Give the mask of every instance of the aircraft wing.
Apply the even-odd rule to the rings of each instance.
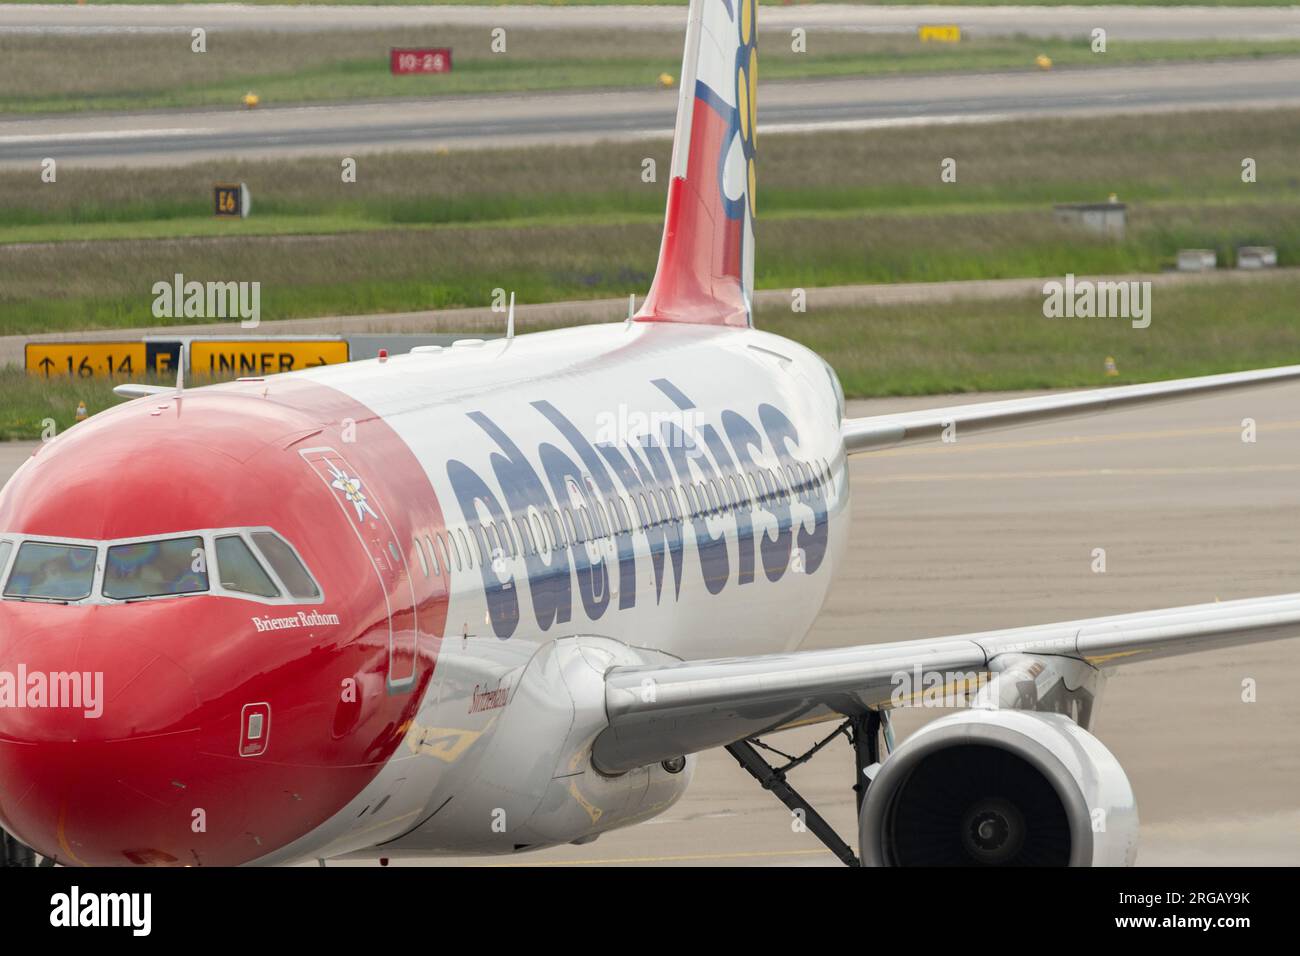
[[[605,675],[608,726],[594,741],[593,758],[603,772],[616,773],[785,728],[863,713],[870,708],[890,707],[900,676],[916,673],[988,673],[999,654],[1064,656],[1100,668],[1199,651],[1300,636],[1300,593],[1279,596],[1200,605],[941,638],[847,648],[645,666],[612,667]]]
[[[889,447],[942,439],[946,431],[959,438],[970,434],[1173,399],[1193,397],[1218,391],[1300,380],[1300,365],[1267,369],[1028,397],[874,416],[843,420],[842,431],[846,452],[851,455]]]

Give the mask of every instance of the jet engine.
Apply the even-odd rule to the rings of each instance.
[[[1097,738],[1063,714],[1015,710],[972,709],[938,719],[913,734],[877,768],[860,811],[860,857],[864,866],[967,865],[979,866],[1052,865],[1091,866],[1132,865],[1136,854],[1138,816],[1132,788],[1118,761]]]

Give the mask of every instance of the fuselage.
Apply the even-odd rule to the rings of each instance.
[[[843,399],[828,365],[801,345],[751,329],[635,322],[534,334],[144,398],[94,417],[41,449],[0,494],[0,549],[10,542],[7,596],[0,604],[0,673],[102,675],[102,707],[0,706],[0,823],[42,852],[72,864],[279,862],[360,852],[502,852],[587,838],[664,810],[690,777],[658,767],[610,780],[590,767],[575,717],[609,663],[782,652],[800,642],[821,607],[847,536],[848,483],[839,429]],[[159,551],[191,548],[200,571],[162,593],[131,600]],[[40,598],[51,560],[70,579],[81,559],[95,562],[92,585]],[[234,555],[268,570],[259,589]],[[551,665],[558,710],[547,710]]]

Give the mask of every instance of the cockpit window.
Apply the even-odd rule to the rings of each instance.
[[[108,548],[103,587],[103,597],[116,600],[128,600],[204,592],[209,589],[206,554],[202,537],[186,537],[176,539],[120,545]]]
[[[2,582],[7,562],[13,547],[12,542],[0,540],[0,580]]]
[[[40,599],[59,601],[80,601],[90,596],[95,576],[97,549],[93,547],[27,541],[20,546],[4,592],[4,597]]]
[[[260,531],[251,533],[251,537],[294,599],[314,599],[320,597],[320,590],[291,547],[275,533]]]
[[[215,545],[219,578],[223,589],[268,598],[275,598],[280,596],[277,588],[241,537],[232,535],[216,538]]]

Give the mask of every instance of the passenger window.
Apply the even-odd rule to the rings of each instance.
[[[715,478],[708,479],[708,486],[710,494],[715,503],[715,509],[722,512],[726,511],[728,502],[726,498],[724,489]]]
[[[659,525],[661,519],[657,509],[654,488],[648,494],[647,499],[650,521],[649,527],[655,527]]]
[[[463,529],[457,528],[456,533],[459,540],[460,549],[463,551],[465,560],[466,568],[474,568],[473,559],[473,551],[469,544]]]
[[[216,538],[215,546],[218,569],[218,578],[223,588],[230,591],[268,598],[280,597],[279,591],[242,538],[237,535]]]
[[[457,571],[461,571],[463,567],[462,557],[460,549],[457,544],[455,536],[451,530],[447,532],[448,549],[454,557]]]
[[[279,535],[269,532],[252,532],[251,537],[293,598],[302,600],[320,598],[321,592],[312,577],[290,546]],[[390,541],[390,550],[396,552],[396,547]]]
[[[440,576],[442,574],[437,550],[431,537],[426,534],[424,539],[432,569],[434,575]]]
[[[200,536],[161,541],[155,541],[115,546],[108,548],[102,595],[113,600],[129,600],[209,591],[209,583],[204,542]]]
[[[785,490],[779,479],[779,474],[771,469],[767,469],[767,474],[769,486],[772,490],[772,496],[775,498],[783,498],[785,495]]]
[[[20,546],[4,592],[5,597],[44,599],[58,601],[79,601],[90,596],[94,580],[97,552],[94,547],[42,543],[28,541]]]
[[[424,552],[423,546],[418,536],[414,540],[416,552],[421,566],[424,577],[428,578],[430,574],[430,569],[427,558]]]

